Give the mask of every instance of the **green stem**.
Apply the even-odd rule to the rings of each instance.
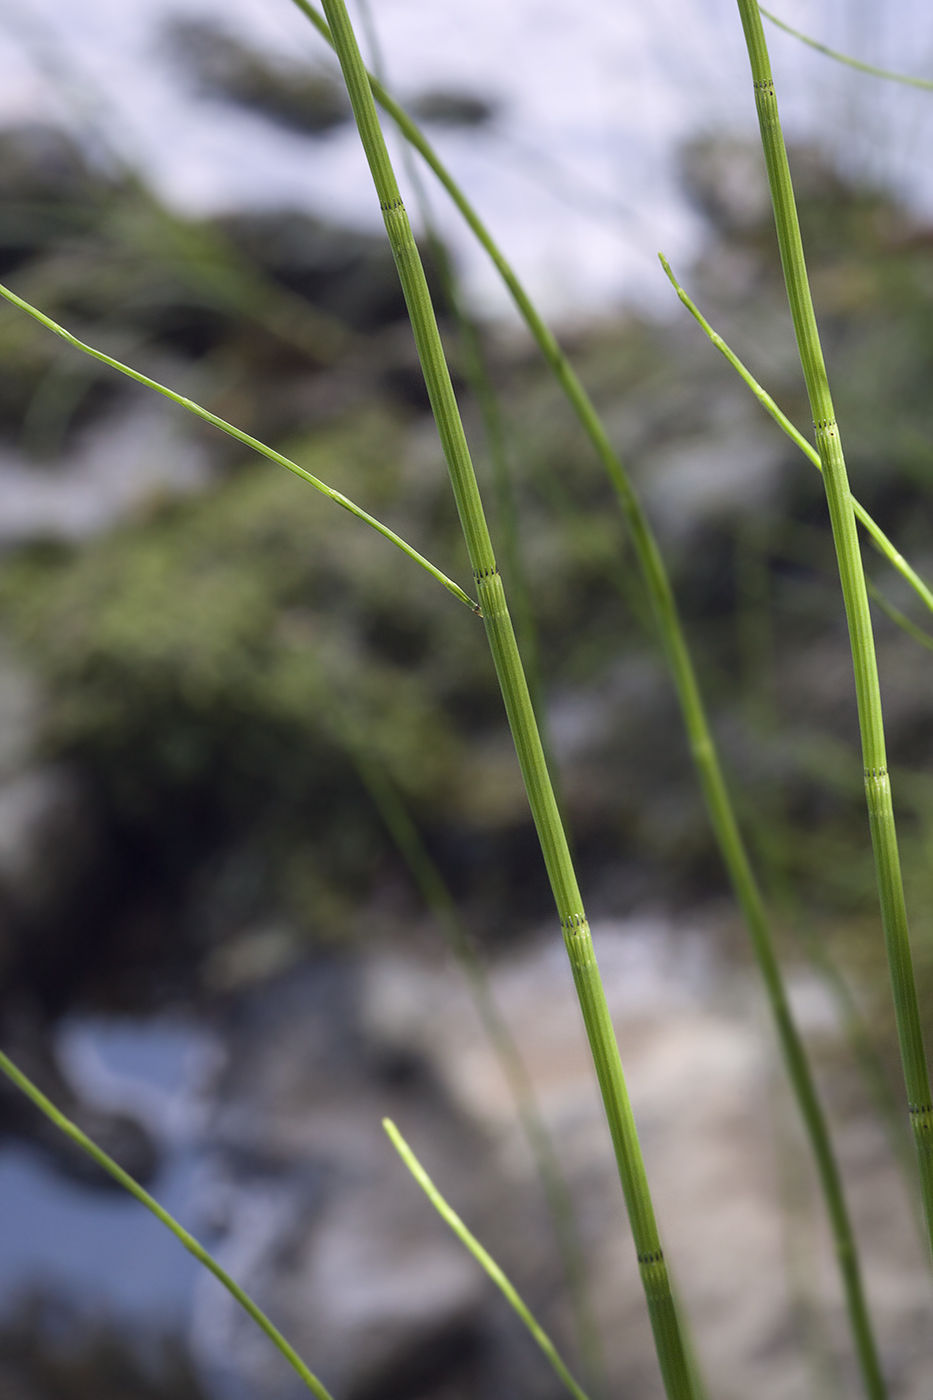
[[[500,1290],[528,1330],[556,1373],[575,1400],[588,1400],[587,1395],[573,1378],[550,1338],[534,1317],[506,1275],[472,1233],[442,1195],[392,1121],[384,1118],[383,1126],[393,1145],[404,1163],[433,1206]]]
[[[606,1393],[604,1361],[597,1319],[593,1310],[586,1275],[586,1264],[572,1197],[542,1114],[527,1066],[495,999],[485,965],[462,919],[454,899],[390,776],[369,751],[364,738],[350,723],[345,707],[333,716],[361,778],[420,891],[426,906],[434,915],[469,990],[478,1017],[511,1092],[519,1121],[537,1169],[561,1260],[585,1376],[594,1394]],[[543,699],[537,631],[519,545],[517,512],[508,469],[502,414],[483,354],[479,328],[464,308],[455,268],[435,223],[428,194],[411,145],[405,141],[402,152],[406,175],[412,186],[445,303],[449,307],[460,334],[467,379],[481,409],[504,542],[508,578],[516,616],[516,632],[548,766],[553,776],[555,767]],[[384,61],[370,0],[357,0],[373,68],[381,82],[385,78]]]
[[[189,399],[80,340],[45,314],[0,283],[0,296],[27,313],[70,345],[148,388],[152,389],[229,436],[285,468],[386,538],[445,587],[450,592],[474,611],[478,611],[478,605],[455,583],[393,531],[339,492],[335,490],[290,459]]]
[[[920,78],[902,74],[874,66],[839,52],[815,40],[791,26],[763,7],[759,6],[760,13],[776,26],[815,50],[845,65],[869,75],[926,90],[933,90],[933,80]]]
[[[601,1089],[634,1238],[665,1387],[670,1400],[689,1400],[692,1386],[621,1063],[583,905],[548,771],[489,533],[421,262],[379,125],[370,84],[343,0],[325,0],[325,10],[396,260],[474,574],[488,638],[534,820],[558,911]]]
[[[804,437],[705,318],[677,279],[663,254],[659,254],[659,259],[681,302],[696,320],[713,343],[752,391],[767,412],[821,473],[823,468],[819,453]],[[852,496],[851,501],[853,510],[879,550],[910,585],[928,609],[933,612],[933,593],[924,581],[897,549],[861,504]]]
[[[201,1264],[209,1270],[258,1325],[318,1400],[333,1400],[328,1390],[307,1366],[270,1320],[245,1292],[191,1234],[180,1225],[155,1199],[55,1106],[7,1056],[0,1051],[0,1069],[59,1129],[155,1216]]]
[[[886,755],[880,689],[868,601],[847,474],[812,303],[789,168],[760,13],[754,0],[738,0],[751,66],[761,134],[788,297],[820,454],[852,650],[867,801],[903,1067],[916,1147],[927,1226],[933,1245],[933,1111],[915,986]],[[880,1379],[875,1393],[882,1394]]]
[[[401,796],[383,766],[374,759],[358,735],[349,733],[345,708],[338,716],[335,706],[334,722],[361,778],[421,894],[427,908],[432,912],[468,987],[474,1008],[512,1095],[518,1119],[535,1162],[559,1250],[585,1372],[600,1391],[604,1391],[602,1348],[586,1280],[586,1266],[573,1200],[539,1104],[528,1068],[494,995],[488,972],[462,919],[452,893],[428,850]]]
[[[737,823],[705,711],[670,581],[649,521],[594,406],[580,380],[480,218],[415,123],[361,66],[361,79],[435,173],[497,269],[611,480],[627,523],[651,601],[655,621],[677,693],[693,759],[720,851],[747,927],[769,1001],[783,1055],[815,1159],[833,1235],[852,1329],[859,1354],[874,1355],[854,1238],[826,1120],[816,1091],[806,1052],[792,1017],[762,897]],[[308,0],[293,0],[329,43],[335,43],[331,30]]]

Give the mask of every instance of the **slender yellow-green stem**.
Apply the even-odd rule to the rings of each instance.
[[[524,1060],[497,1003],[484,962],[464,924],[455,901],[388,772],[371,756],[363,735],[352,732],[346,709],[333,716],[358,772],[447,943],[470,992],[479,1019],[512,1094],[519,1122],[534,1160],[555,1233],[585,1377],[595,1396],[606,1392],[605,1367],[598,1323],[593,1309],[574,1204]],[[509,472],[501,408],[486,365],[479,329],[464,307],[456,271],[435,222],[428,194],[411,144],[403,142],[402,155],[443,297],[459,331],[466,377],[481,409],[494,485],[517,637],[547,763],[560,801],[540,671],[537,629],[520,548],[516,505]],[[384,60],[370,0],[357,1],[374,72],[384,81]]]
[[[704,317],[677,279],[663,254],[658,254],[663,268],[683,304],[703,329],[711,341],[738,373],[765,409],[786,434],[822,473],[823,467],[819,453],[787,417],[738,357]],[[852,496],[851,501],[853,510],[879,550],[910,585],[927,608],[933,613],[933,592],[896,548],[884,532],[860,503]],[[904,629],[910,631],[912,625]]]
[[[933,1110],[914,977],[885,746],[880,689],[866,587],[846,469],[810,292],[792,184],[760,13],[754,0],[737,0],[750,60],[758,117],[791,313],[814,423],[816,443],[820,455],[852,649],[867,801],[901,1052],[927,1226],[933,1245]]]
[[[72,346],[135,381],[157,392],[199,418],[286,469],[381,534],[475,612],[479,607],[460,587],[392,530],[339,492],[335,490],[290,459],[189,399],[80,340],[52,319],[0,283],[0,296],[28,314]]]
[[[333,1400],[329,1392],[269,1319],[249,1296],[195,1238],[186,1230],[136,1181],[54,1105],[22,1071],[4,1054],[0,1051],[0,1070],[71,1140],[159,1220],[201,1264],[209,1270],[253,1319],[306,1385],[319,1400]]]
[[[348,732],[345,710],[335,720],[353,762],[415,882],[428,909],[432,912],[468,987],[478,1017],[512,1094],[518,1119],[534,1159],[554,1229],[567,1286],[585,1372],[604,1390],[602,1348],[586,1280],[586,1266],[573,1200],[524,1059],[497,1002],[486,967],[462,919],[452,893],[427,848],[399,792],[382,765],[373,758],[361,737]]]
[[[695,767],[720,850],[747,927],[766,990],[788,1072],[813,1151],[831,1225],[852,1329],[860,1355],[874,1352],[853,1232],[825,1117],[816,1089],[805,1049],[793,1019],[761,893],[740,832],[713,739],[667,571],[647,516],[586,390],[481,219],[415,123],[374,78],[361,68],[361,80],[439,179],[496,268],[610,478],[626,520],[651,601],[656,625],[672,675]],[[292,0],[333,46],[332,28],[308,0]]]
[[[343,0],[325,0],[325,13],[344,76],[400,276],[476,582],[486,630],[534,820],[555,899],[601,1089],[631,1223],[663,1380],[670,1400],[689,1400],[693,1389],[633,1117],[590,932],[545,759],[489,533],[421,262],[379,124],[369,82]]]
[[[869,75],[925,90],[933,90],[933,79],[924,79],[887,70],[864,62],[835,50],[817,41],[793,27],[763,7],[759,5],[760,13],[776,26],[815,50],[845,65]]]
[[[448,1203],[422,1166],[394,1123],[388,1119],[383,1119],[383,1126],[393,1145],[407,1168],[436,1210],[500,1290],[528,1330],[558,1376],[575,1400],[588,1400],[586,1393],[574,1379],[550,1338],[534,1317],[515,1288],[499,1266]]]

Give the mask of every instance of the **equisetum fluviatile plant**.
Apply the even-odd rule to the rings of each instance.
[[[835,1242],[850,1323],[870,1395],[881,1396],[880,1370],[862,1283],[856,1244],[832,1143],[803,1042],[794,1022],[776,952],[764,901],[741,834],[712,735],[670,580],[647,515],[584,387],[487,230],[420,131],[374,78],[362,69],[367,103],[375,96],[440,179],[494,263],[607,471],[625,517],[652,604],[656,626],[676,689],[693,759],[722,857],[745,921],[770,1005],[786,1065],[811,1146]],[[293,0],[332,44],[337,40],[308,0]]]
[[[182,396],[85,344],[5,288],[0,293],[74,346],[162,394],[290,470],[383,535],[483,619],[560,919],[608,1118],[666,1390],[671,1400],[697,1400],[698,1390],[673,1299],[619,1057],[569,851],[419,257],[381,133],[373,95],[432,169],[490,255],[614,484],[652,600],[657,628],[675,684],[697,771],[726,867],[747,923],[819,1174],[832,1229],[864,1385],[872,1400],[886,1395],[863,1292],[855,1244],[825,1119],[800,1037],[793,1023],[763,903],[719,764],[667,572],[645,513],[584,388],[495,243],[418,128],[363,66],[343,0],[323,0],[326,21],[307,0],[293,0],[338,52],[400,274],[474,572],[478,602],[381,522],[286,458]],[[850,494],[807,282],[789,175],[759,13],[753,0],[738,0],[750,54],[765,154],[791,307],[816,429],[816,453],[703,318],[664,263],[681,299],[772,416],[823,472],[851,635],[870,820],[901,1047],[928,1230],[933,1231],[933,1115],[914,986],[885,752],[877,671],[855,518],[931,610],[933,593]],[[0,1067],[65,1132],[161,1219],[245,1307],[320,1400],[329,1393],[239,1286],[157,1203],[48,1102],[4,1056]],[[361,748],[359,769],[412,868],[429,904],[440,914],[447,899],[418,850],[416,833],[376,772],[369,771]],[[576,1400],[584,1394],[526,1308],[523,1319]],[[397,1131],[388,1129],[398,1149],[450,1224],[457,1219],[406,1149]],[[461,1235],[514,1305],[518,1295],[467,1231]],[[496,1040],[494,1018],[486,1030]]]
[[[933,1245],[933,1109],[916,992],[885,745],[880,686],[867,593],[844,457],[811,297],[792,184],[763,27],[757,5],[750,0],[738,0],[750,60],[761,135],[788,298],[812,414],[829,509],[852,650],[869,819],[908,1104],[917,1155],[922,1200],[929,1234]]]
[[[376,190],[407,303],[428,392],[446,458],[493,659],[560,920],[608,1118],[665,1387],[670,1398],[693,1396],[693,1385],[623,1073],[589,929],[558,806],[553,791],[491,541],[421,262],[378,120],[370,85],[343,0],[325,0],[325,11]]]

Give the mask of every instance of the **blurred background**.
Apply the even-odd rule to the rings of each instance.
[[[0,313],[0,1041],[25,1070],[219,1255],[342,1400],[556,1396],[548,1368],[398,1164],[378,1124],[388,1113],[598,1391],[635,1400],[661,1395],[633,1255],[558,931],[480,624],[392,547],[286,473],[70,348],[12,308]],[[655,257],[662,248],[709,318],[804,432],[809,418],[784,299],[738,19],[726,0],[598,3],[570,16],[550,0],[462,5],[373,0],[354,9],[370,62],[425,128],[557,330],[645,499],[670,569],[738,806],[770,902],[794,1001],[837,1132],[893,1397],[926,1397],[932,1279],[919,1245],[864,804],[850,661],[821,484],[680,306]],[[470,574],[391,258],[332,57],[288,1],[5,0],[0,9],[0,279],[80,336],[272,444],[382,518],[465,586]],[[573,840],[670,1255],[714,1396],[850,1396],[858,1391],[820,1204],[737,917],[705,817],[641,583],[610,487],[499,285],[449,207],[397,149]],[[816,300],[855,492],[921,574],[932,579],[933,184],[928,161],[932,95],[854,73],[769,28]],[[0,1086],[0,1390],[18,1400],[289,1400],[304,1392],[253,1326],[161,1227],[97,1176],[15,1094]],[[921,994],[933,993],[932,624],[891,569],[866,546]],[[933,76],[933,15],[920,3],[785,0],[780,15],[824,42],[886,68]],[[586,1289],[576,1286],[498,1053],[476,1005],[477,957],[519,1047],[574,1201]]]

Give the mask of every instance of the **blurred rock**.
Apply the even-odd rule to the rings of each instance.
[[[228,1059],[216,1083],[210,1133],[214,1162],[201,1205],[224,1264],[246,1284],[333,1392],[352,1397],[547,1396],[559,1394],[546,1365],[513,1324],[508,1307],[422,1197],[379,1129],[383,1115],[395,1120],[446,1197],[491,1251],[576,1365],[562,1269],[533,1157],[517,1122],[515,1103],[460,975],[430,954],[386,949],[354,960],[319,960],[232,998],[221,1023]],[[662,1231],[711,1394],[785,1400],[813,1385],[855,1387],[851,1347],[821,1202],[754,976],[736,968],[727,928],[646,918],[595,927],[594,934]],[[653,1345],[611,1148],[563,947],[555,927],[492,968],[492,991],[520,1048],[571,1189],[608,1367],[609,1393],[645,1400],[661,1394]],[[856,1072],[841,1065],[839,1010],[810,972],[792,968],[789,988],[823,1075],[884,1358],[899,1395],[922,1400],[926,1379],[924,1328],[933,1286],[899,1167]],[[302,1392],[266,1342],[213,1282],[204,1278],[192,1331],[206,1378],[272,1400],[291,1400]]]
[[[233,36],[226,27],[210,20],[175,17],[165,27],[166,41],[176,61],[205,97],[218,98],[255,112],[285,129],[317,137],[350,119],[350,106],[338,74],[324,68],[265,58],[255,49]]]
[[[118,1326],[89,1314],[74,1299],[35,1292],[0,1324],[0,1391],[7,1400],[150,1400],[208,1400],[179,1337],[170,1335],[127,1336]]]
[[[410,111],[420,122],[455,128],[477,128],[489,124],[499,113],[500,104],[494,100],[471,92],[445,89],[431,89],[415,96],[408,104]]]
[[[505,1204],[483,1131],[462,1116],[435,1080],[433,1066],[414,1042],[400,1049],[370,1034],[362,1018],[357,970],[346,960],[327,960],[281,976],[232,1001],[221,1026],[229,1057],[218,1083],[211,1134],[217,1165],[203,1200],[224,1264],[246,1284],[333,1392],[356,1400],[379,1396],[551,1395],[556,1391],[544,1367],[517,1383],[529,1358],[525,1339],[502,1316],[481,1271],[434,1213],[397,1158],[379,1124],[391,1115],[468,1219],[512,1260],[525,1242],[530,1246],[517,1272],[538,1302],[553,1289],[553,1265],[528,1230],[526,1212]],[[205,1279],[195,1315],[193,1336],[208,1375],[238,1379],[270,1400],[301,1394],[301,1386],[228,1296]]]

